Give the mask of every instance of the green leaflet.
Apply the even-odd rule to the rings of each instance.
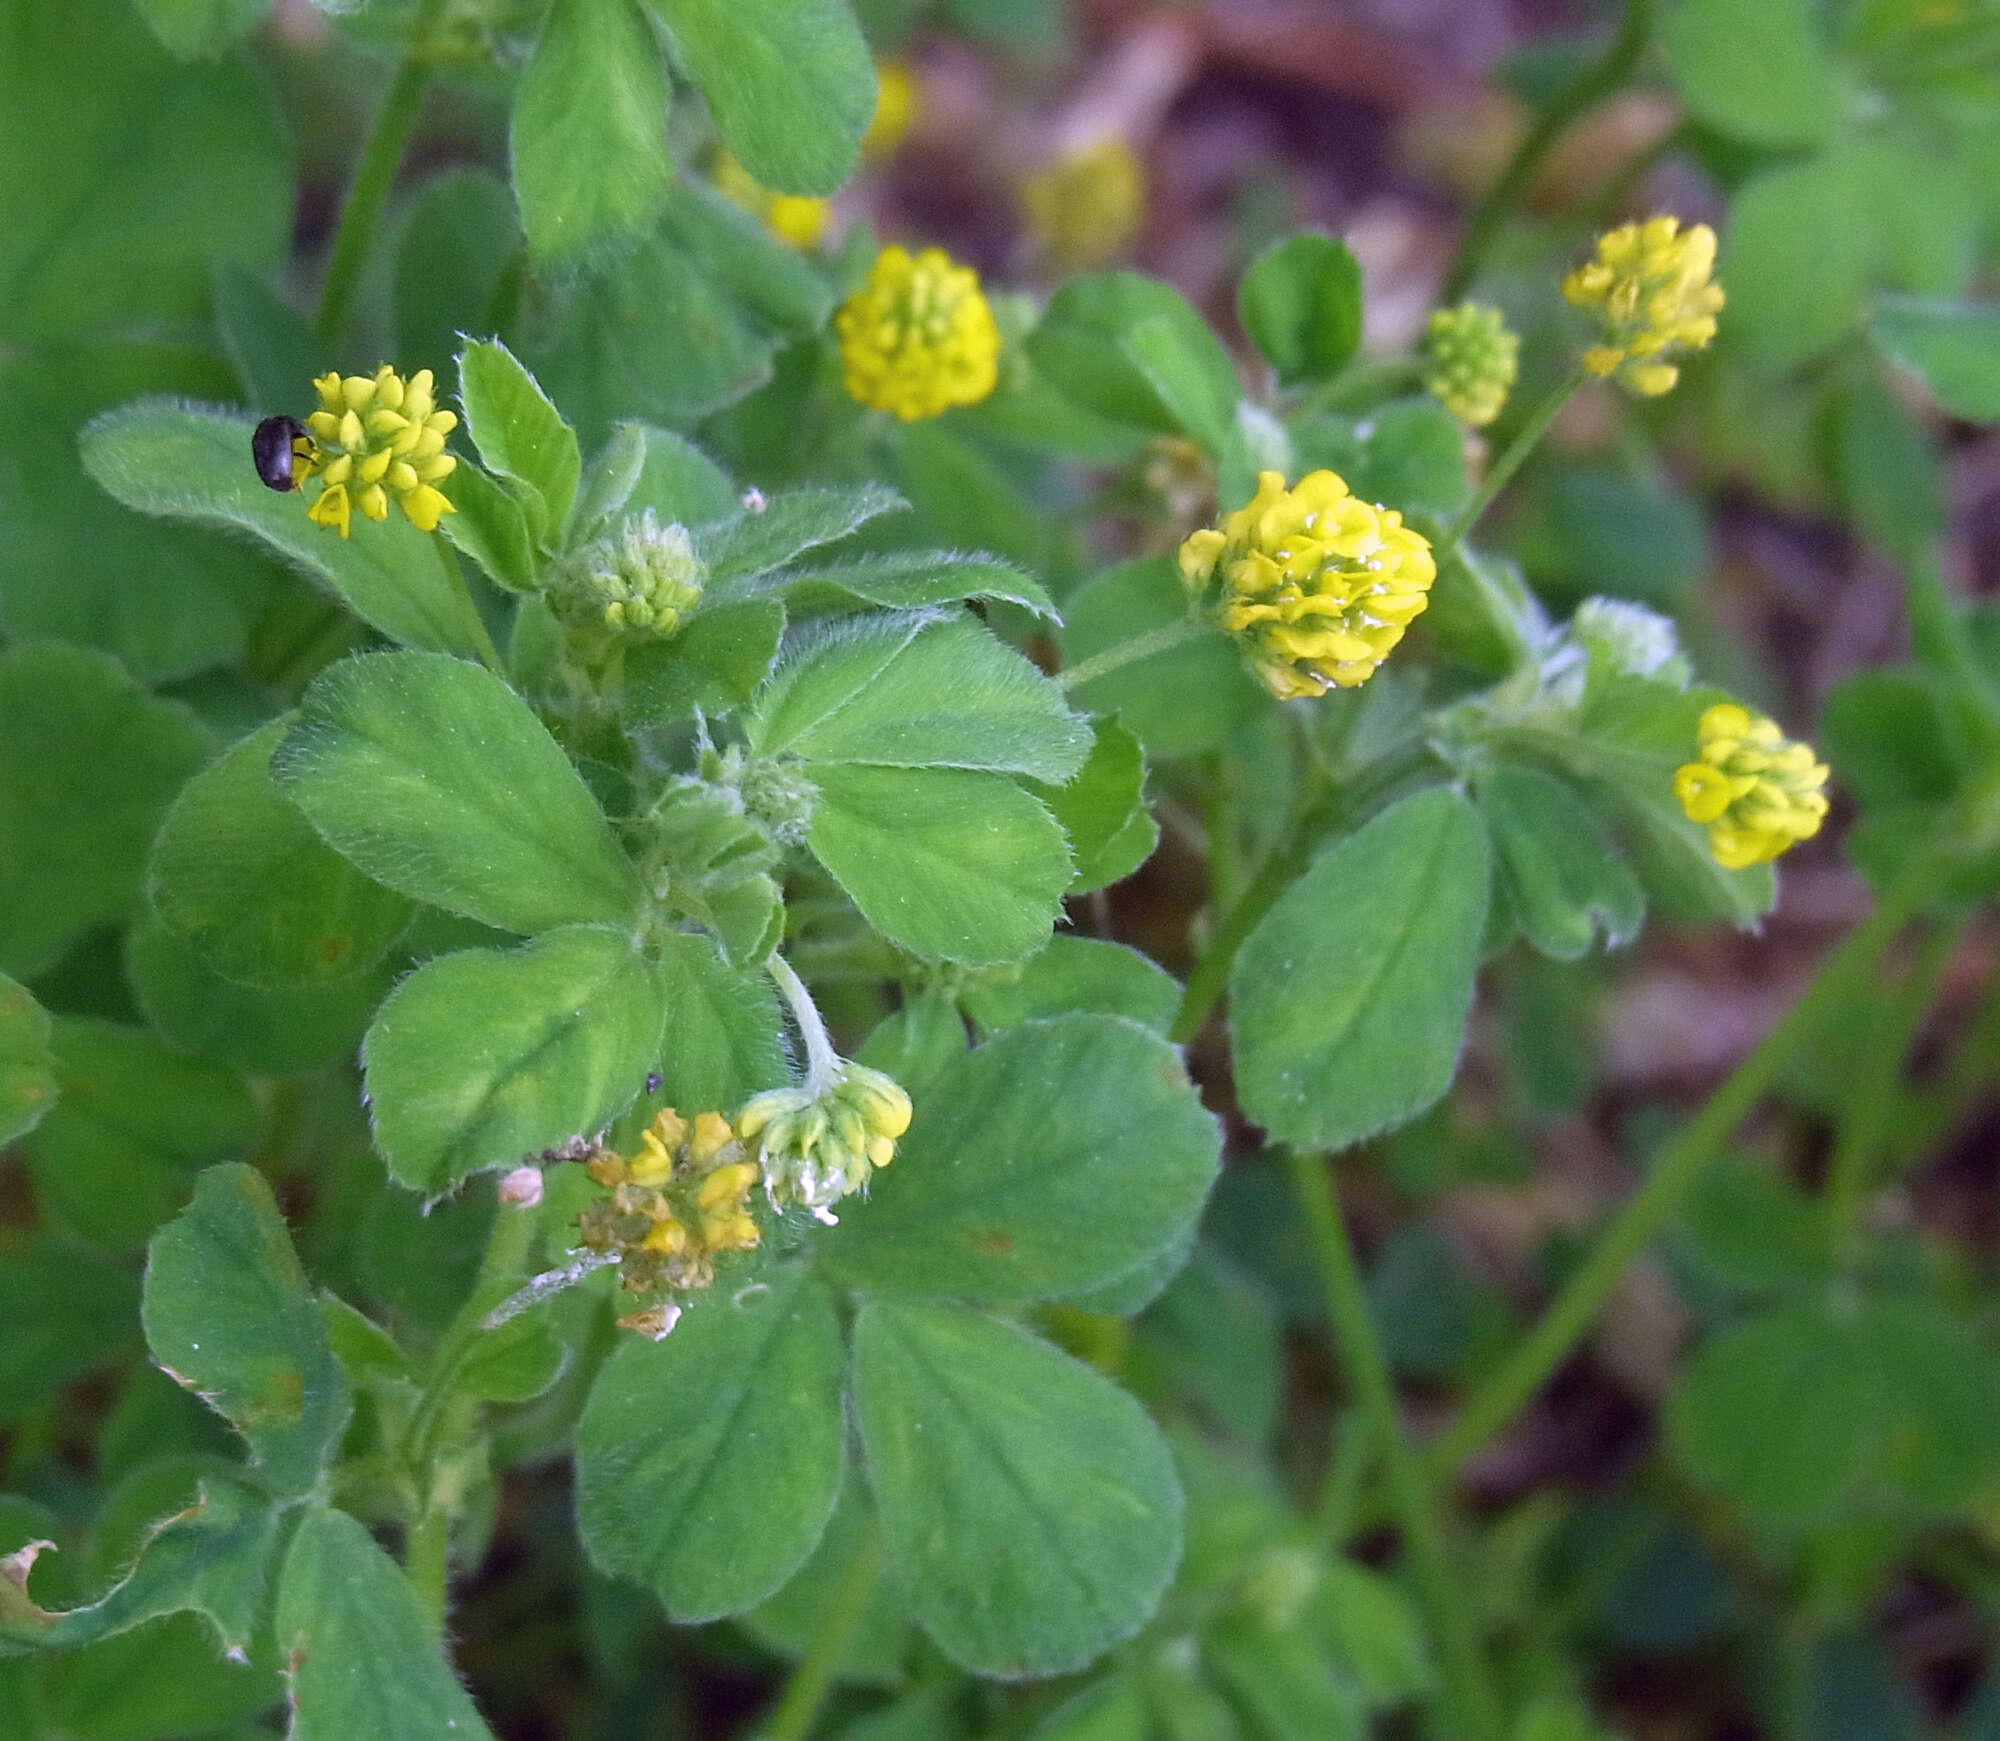
[[[404,652],[353,657],[323,673],[305,694],[296,723],[272,756],[271,770],[281,792],[301,809],[326,840],[369,875],[403,893],[506,930],[529,933],[576,921],[628,922],[640,902],[639,882],[596,802],[565,755],[521,698],[489,671],[442,655]]]
[[[976,1672],[1005,1676],[1056,1674],[1076,1669],[1139,1628],[1157,1605],[1180,1553],[1182,1499],[1167,1449],[1140,1405],[1094,1372],[1021,1330],[957,1306],[874,1302],[863,1307],[855,1326],[855,1397],[888,1559],[918,1620],[947,1654]]]
[[[290,1665],[291,1741],[347,1741],[364,1734],[374,1741],[493,1741],[492,1735],[439,1653],[429,1620],[404,1574],[355,1519],[343,1512],[314,1507],[302,1517],[284,1559],[274,1619],[279,1647]]]
[[[250,984],[277,987],[344,980],[380,961],[404,931],[413,912],[407,899],[365,878],[321,839],[297,807],[272,784],[269,766],[272,753],[294,720],[292,715],[264,727],[231,748],[184,787],[154,841],[148,872],[148,894],[161,919],[218,974]]]
[[[266,1181],[250,1167],[234,1164],[210,1168],[197,1180],[194,1201],[155,1237],[149,1252],[142,1309],[147,1342],[156,1361],[184,1387],[197,1392],[245,1438],[260,1479],[281,1495],[303,1494],[317,1489],[351,1412],[351,1392]]]
[[[466,950],[430,961],[401,983],[378,1012],[363,1046],[376,1141],[393,1178],[428,1195],[442,1194],[476,1170],[516,1165],[536,1150],[603,1129],[638,1093],[658,1057],[667,1008],[661,975],[624,935],[602,927],[576,926],[549,931],[515,950]]]
[[[743,1610],[771,1595],[798,1569],[819,1539],[838,1493],[845,1453],[842,1403],[845,1357],[831,1295],[800,1268],[772,1272],[764,1283],[700,1300],[662,1342],[627,1340],[599,1376],[577,1435],[578,1528],[594,1561],[605,1570],[647,1584],[677,1621],[700,1621]]]
[[[1173,1048],[1135,1024],[1112,1016],[1078,1013],[1008,1029],[941,1069],[916,1104],[914,1120],[892,1167],[875,1178],[868,1201],[849,1208],[820,1246],[834,1275],[865,1290],[1001,1301],[1051,1297],[1105,1283],[1162,1250],[1177,1246],[1200,1212],[1219,1159],[1219,1132],[1188,1083]]]
[[[1231,978],[1231,1026],[1238,1085],[1245,1109],[1276,1139],[1302,1147],[1335,1149],[1407,1120],[1438,1099],[1449,1086],[1461,1048],[1488,901],[1488,848],[1472,806],[1450,790],[1435,788],[1400,801],[1320,858],[1271,909],[1242,948]]]

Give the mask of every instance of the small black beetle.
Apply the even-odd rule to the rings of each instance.
[[[252,447],[253,459],[259,478],[268,487],[282,493],[297,488],[294,472],[295,459],[303,456],[299,443],[309,444],[304,451],[310,451],[311,438],[298,420],[288,416],[272,416],[259,423],[253,435]]]

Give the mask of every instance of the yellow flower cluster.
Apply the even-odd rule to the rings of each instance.
[[[327,375],[314,380],[321,407],[305,420],[317,446],[300,469],[301,481],[317,476],[323,486],[307,513],[310,520],[348,537],[352,510],[378,522],[386,518],[391,497],[420,531],[434,532],[442,515],[456,510],[436,486],[456,468],[456,459],[444,451],[445,440],[458,421],[452,412],[435,408],[432,371],[422,369],[406,381],[386,363],[372,377]]]
[[[931,247],[914,256],[898,245],[882,249],[861,288],[840,309],[834,323],[840,342],[846,391],[860,403],[910,421],[935,417],[953,407],[975,404],[989,395],[997,384],[1000,334],[974,270],[953,263],[944,251]]]
[[[1481,428],[1499,417],[1518,374],[1519,337],[1508,329],[1500,310],[1469,301],[1453,309],[1438,309],[1429,316],[1425,347],[1429,364],[1424,386],[1458,421]]]
[[[818,1090],[810,1086],[773,1090],[756,1096],[739,1112],[736,1129],[745,1143],[755,1143],[769,1195],[774,1204],[797,1203],[829,1222],[831,1204],[865,1187],[873,1171],[893,1161],[896,1142],[909,1128],[913,1110],[907,1093],[891,1077],[858,1063],[844,1062],[831,1082]]]
[[[713,1110],[697,1115],[692,1125],[671,1107],[662,1109],[642,1135],[640,1152],[628,1158],[601,1152],[588,1162],[589,1175],[610,1194],[577,1216],[582,1242],[588,1249],[618,1254],[624,1288],[637,1293],[698,1289],[711,1285],[718,1253],[756,1249],[762,1235],[748,1205],[759,1172],[729,1120]]]
[[[1816,835],[1829,808],[1824,789],[1830,772],[1807,743],[1786,740],[1776,723],[1733,702],[1708,707],[1698,722],[1698,760],[1680,766],[1674,778],[1674,792],[1690,820],[1707,828],[1711,850],[1718,863],[1733,871],[1773,860],[1797,842]]]
[[[831,224],[832,206],[828,199],[772,192],[748,173],[733,155],[726,150],[719,152],[712,172],[716,186],[728,199],[760,219],[773,237],[797,249],[816,247],[824,238]]]
[[[1607,342],[1584,353],[1583,366],[1595,376],[1614,376],[1638,394],[1653,397],[1671,390],[1678,378],[1678,367],[1662,359],[1677,350],[1705,348],[1717,331],[1716,315],[1724,305],[1724,291],[1711,281],[1717,245],[1713,230],[1701,223],[1682,231],[1676,218],[1661,215],[1640,223],[1627,223],[1598,238],[1597,259],[1573,272],[1563,281],[1563,294],[1571,304],[1598,314]]]
[[[1191,595],[1204,598],[1219,580],[1219,622],[1242,639],[1245,656],[1258,677],[1280,699],[1322,695],[1331,687],[1352,687],[1367,681],[1426,605],[1436,569],[1428,540],[1405,526],[1399,513],[1360,501],[1336,473],[1320,469],[1288,491],[1280,472],[1262,472],[1254,499],[1215,528],[1196,531],[1179,547],[1178,566]]]
[[[1113,138],[1058,158],[1029,174],[1020,185],[1020,205],[1036,252],[1053,270],[1066,273],[1103,265],[1121,255],[1136,237],[1145,212],[1146,189],[1143,165],[1125,140]]]

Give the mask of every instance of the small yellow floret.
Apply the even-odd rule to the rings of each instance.
[[[1425,348],[1429,359],[1425,387],[1457,420],[1477,428],[1492,423],[1502,411],[1518,374],[1519,337],[1508,329],[1500,310],[1469,301],[1453,309],[1438,309],[1429,316]]]
[[[987,397],[997,384],[1000,335],[975,271],[953,263],[941,249],[929,248],[914,257],[900,245],[882,249],[862,286],[836,315],[846,392],[861,404],[912,421],[936,416],[953,407],[972,405]]]
[[[1185,585],[1199,599],[1219,585],[1218,618],[1223,627],[1240,636],[1245,657],[1261,681],[1281,700],[1320,695],[1366,682],[1404,635],[1409,623],[1426,608],[1436,569],[1428,540],[1403,524],[1400,513],[1358,500],[1338,474],[1321,469],[1288,491],[1280,472],[1263,472],[1254,499],[1214,528],[1193,532],[1180,547],[1178,562]]]
[[[1714,337],[1725,295],[1712,280],[1717,244],[1714,232],[1704,223],[1681,230],[1676,218],[1661,216],[1619,227],[1598,238],[1597,259],[1571,273],[1562,284],[1563,295],[1571,304],[1595,313],[1603,324],[1606,342],[1583,353],[1584,368],[1597,376],[1613,376],[1641,396],[1657,396],[1673,388],[1679,368],[1664,359],[1675,351],[1705,348]]]
[[[309,521],[348,536],[354,510],[375,521],[385,520],[392,497],[419,531],[434,532],[442,515],[456,510],[435,485],[451,474],[458,461],[443,448],[458,419],[453,412],[435,409],[432,371],[422,369],[406,381],[385,363],[373,377],[326,375],[314,381],[321,407],[305,420],[317,447],[297,470],[301,481],[318,476],[322,488],[308,510]]]
[[[1102,265],[1124,254],[1138,233],[1146,209],[1145,168],[1124,139],[1112,138],[1054,160],[1025,177],[1019,192],[1022,211],[1037,254],[1055,271],[1068,273]]]
[[[899,59],[885,58],[876,62],[878,94],[872,118],[859,144],[864,158],[879,160],[893,153],[907,133],[916,116],[920,100],[919,87],[908,64]]]
[[[892,1163],[897,1142],[909,1128],[913,1109],[907,1092],[887,1074],[847,1061],[819,1092],[804,1086],[772,1090],[754,1097],[738,1114],[735,1125],[743,1141],[755,1145],[768,1193],[775,1204],[797,1203],[830,1220],[830,1205],[865,1187],[873,1172]]]
[[[1674,792],[1690,820],[1707,828],[1713,857],[1726,868],[1734,870],[1773,860],[1793,845],[1818,833],[1829,807],[1824,790],[1830,772],[1808,744],[1786,740],[1776,723],[1733,702],[1709,706],[1698,723],[1698,760],[1680,766],[1674,778]]]

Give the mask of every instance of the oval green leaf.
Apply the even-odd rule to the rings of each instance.
[[[1320,859],[1278,901],[1241,949],[1231,980],[1231,1025],[1238,1086],[1245,1110],[1275,1138],[1302,1148],[1338,1148],[1410,1119],[1437,1100],[1450,1084],[1463,1038],[1488,902],[1488,854],[1484,832],[1468,801],[1446,788],[1432,788],[1396,803]]]
[[[1198,1216],[1219,1166],[1220,1132],[1189,1083],[1174,1049],[1155,1034],[1118,1016],[1078,1013],[1009,1029],[941,1069],[922,1097],[891,1168],[875,1176],[867,1202],[850,1205],[820,1247],[833,1274],[856,1288],[988,1300],[1048,1298],[1105,1283],[1159,1252],[1179,1245]]]
[[[579,925],[549,932],[514,950],[470,949],[430,961],[401,983],[379,1011],[364,1042],[365,1076],[378,1146],[393,1178],[427,1194],[443,1193],[474,1171],[517,1164],[528,1154],[572,1136],[600,1131],[638,1094],[658,1055],[667,1011],[661,976],[624,935],[608,929]]]
[[[527,934],[574,922],[630,920],[641,897],[637,876],[581,777],[529,707],[498,678],[478,666],[431,653],[399,652],[353,657],[320,674],[303,699],[298,720],[271,758],[272,777],[327,841],[374,879],[411,896],[498,928]]]
[[[689,1623],[742,1611],[778,1590],[812,1554],[835,1503],[845,1458],[844,1355],[831,1295],[799,1269],[787,1269],[728,1298],[702,1299],[661,1342],[629,1340],[600,1373],[577,1433],[577,1491],[580,1534],[596,1565],[653,1589],[672,1618]]]
[[[918,1620],[947,1654],[975,1672],[1006,1677],[1074,1671],[1137,1630],[1154,1611],[1180,1557],[1182,1495],[1166,1446],[1141,1406],[1098,1374],[1022,1330],[960,1307],[873,1302],[862,1309],[855,1327],[855,1396],[888,1558]]]

